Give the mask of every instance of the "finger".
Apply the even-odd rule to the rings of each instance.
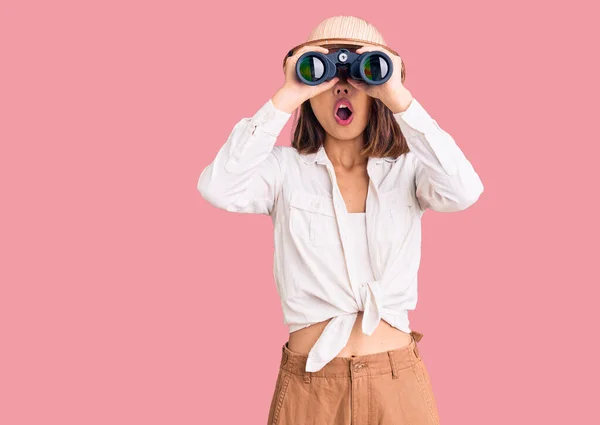
[[[325,52],[328,52],[329,50],[329,49],[322,46],[314,45],[310,45],[305,47],[317,50]]]
[[[304,46],[298,50],[294,56],[299,56],[308,51],[318,51],[324,53],[328,53],[329,49],[320,46],[314,45],[306,45],[308,46]]]
[[[363,53],[369,51],[373,51],[382,50],[381,48],[374,46],[363,46],[356,50],[356,53]]]
[[[356,53],[360,54],[371,51],[381,51],[385,53],[389,56],[399,56],[394,54],[388,50],[384,48],[375,46],[362,46],[362,47],[356,50]]]
[[[348,83],[359,90],[365,90],[366,86],[365,84],[353,79],[349,78],[348,80],[347,78]]]
[[[332,79],[323,83],[319,84],[319,85],[314,87],[314,94],[315,96],[320,94],[328,90],[334,86],[340,79],[337,77],[333,77]]]
[[[339,77],[334,77],[332,80],[319,84],[318,88],[318,92],[319,94],[331,88],[339,81]]]
[[[325,87],[325,90],[332,87],[334,85],[339,81],[339,77],[334,77],[333,79],[329,81],[322,85]]]
[[[358,80],[350,77],[346,79],[349,83],[354,85],[355,86],[362,86],[366,85],[364,81]]]

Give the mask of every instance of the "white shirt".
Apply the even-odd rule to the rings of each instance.
[[[349,267],[349,258],[345,253],[350,245],[346,204],[338,187],[334,168],[323,147],[313,154],[299,154],[292,146],[274,146],[279,134],[292,114],[277,110],[270,98],[251,118],[242,118],[236,125],[212,162],[201,172],[197,187],[203,197],[213,206],[232,212],[271,215],[274,227],[274,256],[273,271],[286,325],[290,332],[332,318],[308,354],[306,371],[318,371],[346,346],[359,311],[364,311],[361,331],[370,336],[382,319],[403,332],[410,333],[408,311],[415,309],[417,302],[417,276],[421,252],[421,218],[426,209],[444,212],[464,210],[477,201],[484,189],[480,178],[452,137],[439,126],[414,97],[406,111],[394,114],[411,151],[395,159],[370,157],[367,166],[369,181],[366,203],[366,224],[368,248],[375,279],[367,282],[357,281]]]
[[[347,213],[348,224],[347,229],[349,245],[347,252],[349,259],[350,270],[354,277],[354,282],[360,284],[375,280],[375,277],[372,268],[368,246],[368,242],[366,226],[366,213]]]

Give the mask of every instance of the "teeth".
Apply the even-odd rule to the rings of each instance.
[[[341,105],[337,108],[339,109],[344,108],[349,108],[345,105]]]

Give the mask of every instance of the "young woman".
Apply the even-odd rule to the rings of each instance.
[[[280,366],[268,417],[268,425],[346,424],[413,425],[439,423],[438,410],[427,371],[417,345],[423,335],[409,328],[408,312],[417,304],[417,273],[420,261],[421,219],[425,209],[444,212],[464,210],[477,201],[484,188],[478,176],[451,136],[439,126],[404,86],[405,71],[401,58],[386,45],[379,31],[368,23],[355,17],[343,16],[326,19],[313,30],[307,42],[291,50],[284,63],[285,83],[252,117],[239,121],[211,164],[201,172],[197,189],[210,204],[228,211],[271,215],[274,225],[274,273],[286,324],[290,327],[289,340],[283,345]],[[384,84],[372,85],[350,78],[346,67],[338,67],[337,77],[317,85],[308,85],[297,79],[296,62],[303,53],[312,51],[330,54],[343,48],[358,54],[373,51],[384,51],[392,60],[392,75]],[[294,111],[300,108],[291,147],[273,145]]]

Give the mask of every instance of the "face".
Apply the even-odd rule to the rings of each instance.
[[[316,117],[321,125],[328,134],[338,140],[348,140],[355,139],[361,135],[367,126],[373,100],[373,98],[369,96],[363,91],[356,89],[347,82],[348,75],[347,70],[341,69],[338,71],[339,81],[330,89],[311,98],[310,103]],[[342,99],[348,102],[348,109],[342,110],[336,107]],[[337,52],[339,48],[334,49],[330,49],[328,53]],[[355,51],[357,48],[347,48],[351,51]],[[351,115],[347,112],[351,110]]]

